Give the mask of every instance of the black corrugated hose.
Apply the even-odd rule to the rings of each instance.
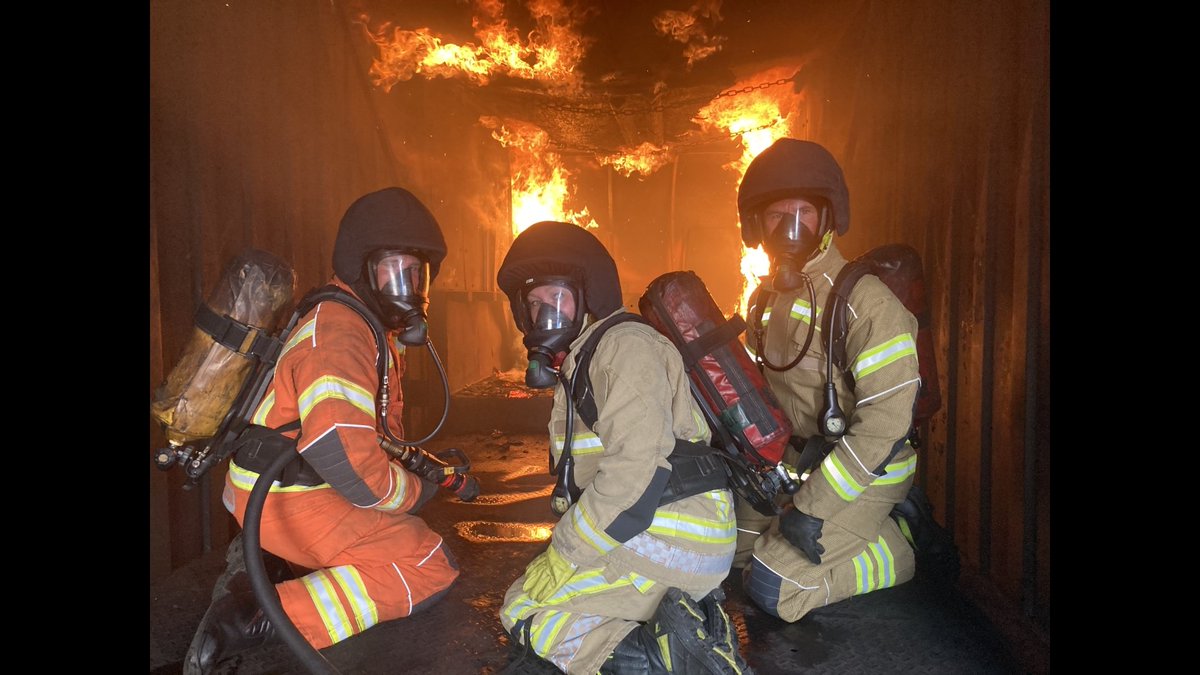
[[[250,494],[243,521],[243,539],[245,563],[255,597],[272,625],[310,673],[314,675],[337,675],[338,671],[300,633],[284,612],[277,592],[268,577],[262,555],[259,530],[263,507],[271,486],[288,462],[298,460],[300,456],[290,451],[279,454],[267,470],[260,474]]]

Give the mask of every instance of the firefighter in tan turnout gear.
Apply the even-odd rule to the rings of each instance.
[[[844,309],[845,355],[842,365],[827,360],[833,324],[827,323],[835,280],[847,262],[832,239],[849,227],[849,194],[839,164],[825,148],[813,142],[782,138],[751,162],[738,189],[738,206],[745,246],[762,245],[773,265],[771,274],[754,294],[745,342],[790,418],[797,435],[783,460],[807,478],[779,517],[767,518],[741,502],[737,508],[739,537],[736,567],[742,567],[745,591],[760,608],[787,621],[797,621],[810,611],[853,596],[905,583],[915,576],[914,551],[892,510],[906,500],[917,466],[917,457],[908,439],[920,383],[916,346],[917,320],[880,279],[867,274],[853,286]]]
[[[737,636],[720,604],[724,596],[719,586],[730,570],[736,539],[733,497],[709,445],[710,431],[691,394],[683,362],[676,348],[652,327],[624,309],[616,265],[601,243],[587,230],[571,224],[547,221],[532,225],[516,238],[498,273],[498,284],[510,299],[514,319],[529,352],[528,385],[556,388],[549,427],[552,468],[558,478],[551,506],[560,516],[548,546],[507,590],[499,617],[513,639],[514,659],[507,672],[628,673],[750,673],[738,652]]]

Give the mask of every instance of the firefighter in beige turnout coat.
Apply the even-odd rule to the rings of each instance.
[[[748,669],[737,652],[737,639],[720,604],[720,584],[730,570],[736,539],[733,496],[728,488],[710,489],[658,506],[673,467],[669,460],[678,438],[706,444],[711,432],[690,391],[682,359],[670,341],[645,323],[629,321],[610,327],[597,344],[588,368],[598,420],[591,429],[574,409],[563,385],[556,388],[549,428],[553,461],[560,471],[571,471],[578,491],[556,525],[548,547],[507,590],[499,617],[527,659],[531,653],[566,673],[641,672],[747,673]],[[593,235],[573,224],[545,222],[532,225],[516,239],[498,274],[500,287],[510,296],[517,325],[524,333],[531,364],[526,381],[532,386],[555,385],[552,372],[558,360],[565,383],[573,380],[578,350],[601,324],[624,314],[614,262]],[[562,459],[569,425],[572,471]],[[559,310],[568,321],[558,324],[546,318]],[[586,314],[591,314],[590,324],[573,323]]]
[[[766,518],[742,503],[738,507],[739,540],[736,567],[742,567],[746,592],[762,609],[787,621],[796,621],[812,610],[857,595],[901,584],[914,578],[914,549],[890,513],[909,493],[918,459],[907,439],[920,382],[916,349],[917,321],[880,279],[866,274],[852,289],[847,307],[846,366],[854,382],[849,386],[844,371],[834,366],[833,379],[846,426],[840,436],[821,429],[827,374],[826,336],[820,334],[834,281],[847,261],[833,243],[833,233],[844,234],[849,222],[848,192],[839,165],[824,148],[812,142],[782,139],[753,160],[738,191],[744,242],[749,248],[762,242],[772,262],[773,273],[755,296],[746,348],[768,367],[763,372],[801,439],[825,438],[827,453],[816,465],[798,466],[803,442],[789,448],[783,460],[801,472],[812,471],[780,517]]]

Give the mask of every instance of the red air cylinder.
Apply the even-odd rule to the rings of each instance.
[[[918,333],[915,338],[919,365],[919,373],[922,381],[915,408],[913,425],[919,427],[941,408],[940,384],[933,345],[933,339],[929,311],[926,298],[922,261],[916,250],[906,244],[890,244],[877,247],[867,252],[863,257],[871,262],[877,275],[918,320]]]
[[[727,320],[711,297],[702,280],[691,270],[666,273],[653,280],[639,300],[639,312],[679,349],[700,403],[707,406],[713,418],[719,420],[741,453],[755,464],[779,464],[794,429],[777,399],[739,341],[738,336],[746,327],[739,315]],[[713,430],[715,438],[720,430]]]

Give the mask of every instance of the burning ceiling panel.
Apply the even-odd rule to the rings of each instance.
[[[498,118],[521,119],[545,130],[553,147],[563,153],[588,153],[619,167],[618,156],[638,147],[643,154],[653,145],[661,156],[729,136],[716,125],[696,124],[696,112],[723,96],[729,99],[756,87],[799,88],[794,79],[839,16],[815,1],[739,2],[717,0],[649,1],[516,0],[398,1],[363,2],[356,19],[376,51],[370,74],[374,84],[386,91],[412,78],[448,78],[479,88],[479,96]]]
[[[860,2],[839,3],[837,11],[812,0],[783,2],[681,1],[480,0],[434,1],[367,0],[352,14],[373,54],[369,75],[375,87],[389,93],[413,80],[450,80],[479,105],[478,124],[509,152],[513,234],[540,220],[551,219],[598,227],[588,206],[573,200],[580,181],[566,166],[608,168],[625,177],[647,178],[690,152],[724,156],[723,166],[739,180],[750,160],[780,136],[807,136],[803,67]],[[742,303],[756,275],[765,273],[766,255],[757,250],[742,250],[742,269],[747,281]]]

